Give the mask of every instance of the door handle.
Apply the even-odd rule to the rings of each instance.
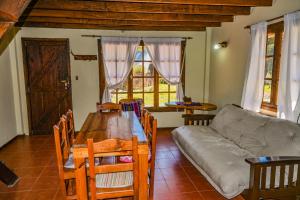
[[[70,87],[70,80],[63,80],[60,82],[64,84],[65,91],[66,89],[67,91]]]

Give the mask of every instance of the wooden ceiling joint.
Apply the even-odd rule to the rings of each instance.
[[[216,5],[235,6],[247,6],[251,7],[258,6],[272,6],[272,1],[274,0],[103,0],[101,1],[116,2],[130,2],[149,3],[156,3],[175,4],[183,4],[202,5]]]
[[[15,18],[5,15],[0,13],[0,20],[18,20],[17,26],[61,28],[119,30],[180,31],[205,31],[207,27],[220,27],[222,22],[232,22],[237,15],[249,15],[251,7],[262,6],[272,6],[272,0],[58,0],[33,0],[34,4],[29,5],[29,9],[20,17]],[[21,2],[27,2],[31,0],[18,0]],[[1,0],[8,2],[9,0]]]

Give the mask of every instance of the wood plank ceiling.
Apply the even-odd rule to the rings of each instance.
[[[22,13],[23,7],[16,14],[8,15],[11,12],[4,12],[3,16],[0,9],[0,22],[4,19],[10,22],[14,22],[18,19],[17,26],[36,27],[78,28],[104,29],[123,30],[155,30],[178,31],[204,31],[208,27],[220,27],[222,22],[232,22],[235,15],[249,15],[251,7],[262,6],[272,6],[272,0],[32,0],[35,2],[30,5],[19,19],[19,12]],[[22,6],[28,5],[29,0],[19,0],[20,2],[24,2]],[[12,1],[19,2],[16,0],[0,0],[8,4]]]
[[[21,15],[30,2],[30,0],[0,0],[0,39],[3,37],[4,33],[8,31],[18,20],[18,19]]]

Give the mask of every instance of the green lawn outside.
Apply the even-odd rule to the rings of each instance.
[[[168,84],[164,83],[160,83],[159,86],[159,91],[161,92],[159,95],[159,102],[160,106],[165,106],[165,103],[168,103]],[[144,96],[144,102],[146,107],[150,107],[154,106],[154,93],[145,93]],[[144,87],[144,91],[147,92],[153,92],[153,86],[146,86],[148,87]],[[176,101],[176,93],[171,93],[170,96],[170,101]],[[133,96],[133,98],[142,98],[142,93],[134,93]],[[127,98],[127,94],[119,94],[119,96],[118,100],[122,99]],[[116,100],[116,95],[114,92],[112,95],[112,102],[117,103]],[[176,86],[171,85],[170,89],[172,92],[176,92]],[[164,92],[166,93],[163,93]]]

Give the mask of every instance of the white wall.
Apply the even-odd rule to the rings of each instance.
[[[161,36],[168,37],[193,37],[193,40],[188,40],[186,50],[186,95],[191,96],[193,99],[201,101],[204,95],[203,89],[204,83],[204,72],[209,73],[209,69],[205,70],[206,62],[206,56],[210,56],[207,53],[206,46],[210,47],[210,30],[207,35],[206,32],[160,32],[156,31],[150,32],[125,31],[127,32],[115,31],[87,30],[71,29],[29,28],[22,28],[15,38],[17,54],[18,66],[17,76],[20,84],[20,101],[22,117],[21,121],[23,125],[23,132],[27,134],[28,132],[28,121],[24,80],[24,75],[21,40],[22,37],[41,38],[69,38],[70,48],[75,54],[98,54],[97,38],[80,37],[83,34],[89,34],[113,36],[132,36],[155,37]],[[70,58],[72,82],[72,92],[73,106],[76,129],[79,130],[88,113],[95,111],[95,103],[99,101],[99,88],[98,65],[98,61],[75,61],[71,55]],[[184,120],[180,117],[182,113],[171,112],[173,113],[155,113],[155,115],[158,119],[159,127],[174,127],[182,125]],[[205,78],[206,84],[205,99],[208,99],[208,91],[209,79]],[[75,76],[79,76],[79,80],[75,80]],[[208,36],[209,40],[205,40]]]
[[[14,49],[14,45],[12,42],[0,56],[0,147],[9,141],[16,136],[18,132],[16,122],[15,112],[14,95],[14,91],[13,87],[14,84],[12,76],[12,70],[14,70],[15,69],[10,59],[11,59],[11,50]]]
[[[216,103],[219,108],[224,105],[234,103],[240,105],[244,81],[245,71],[249,52],[250,44],[250,33],[248,29],[244,29],[245,26],[265,20],[280,16],[287,13],[298,10],[300,9],[300,0],[275,0],[272,7],[262,7],[253,9],[250,16],[239,16],[235,18],[235,22],[231,23],[223,23],[221,28],[213,28],[212,35],[212,45],[224,41],[230,42],[227,48],[216,51],[212,49],[211,57],[210,80],[210,101]]]

